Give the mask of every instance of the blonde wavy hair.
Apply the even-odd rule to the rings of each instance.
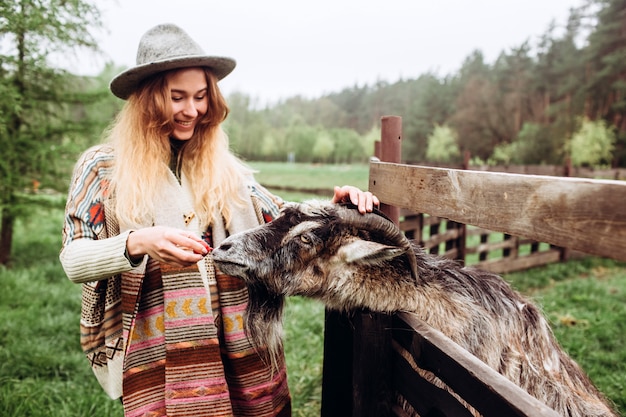
[[[155,213],[155,202],[169,175],[171,151],[169,138],[173,131],[171,105],[171,94],[168,88],[167,73],[161,73],[144,81],[129,98],[105,135],[108,142],[112,143],[115,154],[115,163],[112,171],[111,184],[115,202],[115,209],[120,223],[132,228],[151,223]],[[205,67],[207,84],[208,110],[196,126],[193,137],[187,141],[182,151],[182,171],[189,180],[193,196],[193,204],[202,227],[207,227],[213,223],[213,213],[220,212],[228,226],[231,218],[230,203],[243,204],[238,192],[245,177],[254,172],[245,166],[229,149],[228,138],[221,126],[230,111],[217,85],[217,78]]]

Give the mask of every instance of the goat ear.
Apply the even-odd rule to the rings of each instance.
[[[404,254],[405,250],[401,248],[381,244],[376,242],[361,240],[356,240],[341,247],[338,252],[339,257],[349,263],[354,263],[377,264]]]

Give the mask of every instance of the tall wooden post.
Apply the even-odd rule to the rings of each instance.
[[[391,416],[391,406],[393,398],[392,381],[392,315],[382,314],[365,311],[354,315],[354,351],[353,366],[354,404],[353,417],[382,417]],[[401,163],[402,118],[397,116],[383,116],[381,120],[381,135],[380,158],[382,162]],[[394,223],[399,224],[400,208],[381,203],[381,209]]]
[[[383,116],[381,120],[381,139],[380,156],[377,155],[382,162],[400,163],[401,161],[402,124],[402,118],[398,116]],[[400,210],[398,207],[393,207],[382,203],[381,209],[389,218],[397,224],[399,224]]]
[[[393,393],[391,388],[392,372],[391,328],[392,324],[391,316],[367,311],[360,311],[347,315],[327,310],[325,328],[322,403],[321,417],[384,417],[391,416],[391,404]],[[381,142],[376,147],[376,156],[384,162],[400,162],[401,154],[402,123],[400,117],[386,116],[381,119]],[[397,224],[399,220],[399,208],[382,204],[381,210]]]

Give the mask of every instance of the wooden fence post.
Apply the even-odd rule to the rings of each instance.
[[[401,163],[402,123],[402,118],[397,116],[383,116],[381,120],[381,138],[380,155],[379,157],[382,162]],[[400,208],[385,204],[381,204],[381,209],[389,218],[397,224],[399,224],[399,218]]]
[[[321,417],[384,417],[391,416],[392,386],[392,360],[391,333],[392,319],[390,315],[374,313],[367,311],[355,312],[350,316],[332,311],[326,311],[324,344],[323,384]],[[401,154],[402,122],[400,117],[386,116],[381,119],[381,142],[376,145],[376,156],[386,162],[400,162]],[[399,219],[399,208],[382,204],[381,210],[398,225]]]
[[[361,312],[354,315],[354,346],[353,369],[354,404],[352,417],[383,417],[391,415],[392,387],[392,354],[391,337],[392,319],[391,315],[368,312]],[[401,158],[402,118],[395,116],[384,116],[381,120],[381,132],[380,161],[399,163]],[[400,211],[398,207],[382,204],[381,209],[391,220],[398,224]]]
[[[323,370],[321,410],[321,417],[352,417],[353,403],[352,370],[353,354],[353,325],[350,319],[346,314],[326,309],[325,314],[324,339]]]

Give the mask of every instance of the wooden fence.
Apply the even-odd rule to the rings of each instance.
[[[516,252],[521,245],[539,246],[538,241],[549,245],[545,257],[562,256],[561,250],[551,251],[552,245],[595,255],[626,261],[626,182],[481,172],[403,165],[398,163],[401,138],[401,118],[388,116],[382,120],[382,143],[379,161],[371,161],[369,187],[381,200],[385,213],[397,222],[403,217],[405,231],[421,238],[425,225],[439,237],[430,242],[432,252],[441,248],[452,258],[474,251],[479,263],[490,261],[482,258],[481,244],[469,251],[458,231],[464,228],[483,237],[485,230],[500,232],[512,237],[503,238],[500,244],[504,253]],[[403,416],[403,412],[394,403],[398,393],[424,416],[465,416],[470,415],[457,399],[427,382],[414,370],[415,366],[431,371],[449,386],[464,400],[486,416],[555,416],[554,412],[445,337],[410,314],[385,315],[362,312],[347,315],[326,311],[322,417],[370,417]],[[494,270],[507,269],[496,261],[489,264]],[[440,230],[440,219],[446,219],[445,230]],[[429,213],[428,217],[416,216],[412,213]],[[516,240],[511,236],[527,236]]]
[[[505,273],[522,270],[565,260],[572,256],[571,252],[565,248],[538,242],[531,239],[493,231],[478,227],[474,227],[439,217],[402,210],[399,226],[406,236],[416,241],[430,253],[461,261],[468,265],[473,265],[497,273]]]

